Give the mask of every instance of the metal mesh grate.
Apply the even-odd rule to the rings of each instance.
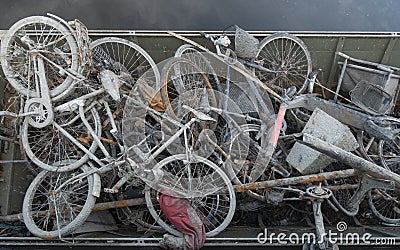
[[[389,111],[391,107],[392,101],[393,99],[391,95],[383,90],[382,87],[378,86],[366,81],[360,81],[350,93],[351,99],[354,103],[368,112],[373,114],[377,114],[382,115]]]

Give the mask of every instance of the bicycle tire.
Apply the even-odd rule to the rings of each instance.
[[[72,181],[71,186],[60,180],[70,178],[76,173],[83,171],[89,171],[86,167],[72,173],[73,172],[55,173],[44,170],[37,175],[30,185],[25,195],[22,208],[23,212],[23,219],[26,226],[31,233],[44,239],[49,240],[70,234],[83,224],[91,212],[97,198],[92,195],[93,187],[93,175],[89,175],[80,181]],[[62,192],[53,191],[58,187],[57,184],[64,184]],[[62,224],[56,222],[58,217],[63,218]],[[58,211],[55,207],[55,204],[65,210]],[[80,210],[78,214],[75,213],[75,209]],[[74,200],[80,204],[73,204]],[[40,213],[35,215],[35,211]],[[70,207],[71,211],[67,211]],[[54,179],[57,182],[53,183]]]
[[[56,41],[49,52],[49,55],[53,56],[52,60],[56,60],[64,65],[64,70],[75,71],[79,71],[78,48],[74,37],[68,29],[59,22],[51,18],[42,16],[31,16],[20,20],[13,25],[3,36],[0,51],[0,60],[4,74],[9,82],[17,91],[23,95],[31,97],[40,97],[40,93],[36,92],[35,85],[28,83],[34,78],[33,68],[24,68],[31,66],[28,53],[22,44],[23,37],[20,37],[19,33],[26,34],[35,31],[43,33],[36,33],[36,42],[28,37],[30,43],[34,42],[36,47],[42,43],[47,42],[51,33],[45,38],[45,27],[49,33],[55,30],[58,34],[49,39],[49,43]],[[59,99],[67,95],[71,89],[74,79],[67,74],[61,73],[59,69],[53,66],[44,59],[46,75],[49,82],[50,94],[51,98]],[[37,25],[39,25],[39,31],[37,31]],[[24,79],[25,76],[32,79]],[[22,52],[22,56],[17,54]],[[61,42],[56,39],[62,39]],[[62,52],[62,55],[58,53]]]
[[[384,222],[392,224],[396,224],[400,223],[400,216],[398,212],[399,203],[395,200],[398,199],[398,195],[394,194],[396,191],[389,190],[377,189],[373,189],[368,192],[368,203],[374,215],[379,219]]]
[[[284,167],[287,153],[285,148],[282,143],[278,141],[277,147],[272,156],[275,162],[281,162],[280,167],[285,168],[280,171],[284,171],[288,173],[279,172],[273,165],[269,165],[265,170],[262,176],[259,180],[248,180],[252,169],[256,165],[266,163],[259,151],[262,147],[261,143],[261,139],[257,140],[255,136],[260,132],[261,126],[257,124],[244,124],[238,128],[234,128],[231,132],[231,137],[229,141],[230,149],[232,148],[233,141],[241,136],[245,139],[246,143],[241,142],[241,146],[237,145],[233,147],[236,151],[242,148],[248,149],[243,152],[232,152],[228,150],[230,155],[240,156],[242,159],[235,160],[230,163],[226,163],[224,169],[234,184],[240,185],[252,183],[260,181],[270,180],[280,178],[284,178],[290,175],[291,170]],[[245,191],[250,197],[263,200],[265,197],[254,190]],[[235,164],[235,170],[232,164]],[[233,162],[239,162],[236,164]]]
[[[245,159],[251,158],[250,162],[255,163],[256,159],[253,158],[258,156],[258,152],[252,152],[250,148],[251,147],[251,143],[258,144],[258,142],[252,138],[249,133],[256,132],[258,133],[260,130],[260,125],[254,124],[244,124],[238,128],[234,128],[230,133],[231,135],[229,139],[229,144],[228,149],[229,155],[232,155],[232,148],[238,150],[242,149],[242,147],[234,147],[233,144],[234,142],[241,134],[246,133],[244,136],[246,140],[243,148],[247,151],[239,153],[235,152],[233,154]],[[242,166],[236,167],[239,169],[235,171],[229,162],[225,167],[228,175],[232,180],[234,184],[244,184],[249,183],[242,180],[238,176],[241,170],[246,168]],[[240,162],[241,164],[245,164],[242,158],[237,160],[231,160],[233,164],[236,162]],[[244,176],[249,176],[249,173],[245,173]]]
[[[310,53],[307,47],[303,41],[294,35],[287,33],[275,33],[263,39],[259,45],[259,51],[257,52],[256,61],[263,62],[264,67],[271,70],[278,71],[277,73],[264,72],[256,69],[256,75],[261,81],[271,85],[276,85],[283,88],[287,88],[294,85],[301,86],[304,84],[312,70],[312,62]],[[300,60],[301,64],[297,65],[297,61],[292,66],[291,62],[297,58],[301,54]],[[286,50],[289,42],[289,51],[286,55],[284,49]],[[297,47],[292,55],[291,49]],[[278,47],[282,48],[280,51]],[[301,49],[300,53],[297,52]]]
[[[109,105],[113,114],[115,114],[114,110],[125,109],[125,101],[124,94],[128,94],[136,83],[144,84],[152,86],[158,86],[160,81],[160,74],[157,66],[149,54],[142,48],[138,45],[125,39],[113,37],[107,37],[95,40],[91,43],[93,62],[94,67],[100,71],[105,70],[109,70],[115,74],[116,74],[121,84],[119,89],[121,100],[117,100],[109,98]],[[117,127],[120,128],[123,121],[122,112],[118,112],[114,118]],[[130,103],[128,97],[127,104]],[[128,117],[134,119],[136,117]]]
[[[33,163],[45,170],[57,172],[61,172],[70,171],[79,167],[89,160],[89,156],[80,149],[61,132],[56,129],[52,124],[42,128],[36,128],[30,125],[28,117],[24,120],[21,132],[22,144],[26,154]],[[98,146],[95,140],[91,139],[86,128],[80,118],[71,123],[72,122],[68,122],[71,116],[67,116],[67,122],[63,124],[58,124],[65,127],[63,128],[72,135],[73,135],[83,142],[87,139],[89,147],[87,147],[90,152],[94,153]],[[101,120],[95,107],[90,109],[90,122],[93,129],[99,138],[101,135]],[[62,119],[61,114],[55,115],[55,122],[59,123]],[[78,116],[75,112],[69,112],[65,115]],[[52,143],[59,146],[55,148]],[[44,142],[44,146],[40,144]]]
[[[396,191],[380,189],[373,189],[367,192],[368,204],[373,214],[379,219],[384,222],[389,223],[393,223],[395,224],[400,223],[400,214],[396,213],[396,208],[400,206],[396,201],[398,197]],[[371,139],[365,132],[360,130],[357,135],[357,139],[360,145],[360,150],[363,156],[368,160],[376,164],[382,165],[385,168],[393,171],[393,167],[385,161],[384,152],[384,148],[387,143],[383,140],[379,140],[378,142],[373,138]],[[367,145],[363,145],[365,140],[367,141]]]
[[[205,225],[206,230],[206,234],[208,237],[212,237],[223,231],[229,224],[233,217],[235,211],[236,205],[236,201],[235,192],[231,183],[228,177],[220,168],[210,161],[204,158],[192,154],[190,163],[202,163],[212,169],[217,175],[221,177],[223,183],[219,183],[219,185],[223,185],[224,191],[227,191],[229,195],[228,202],[229,202],[229,206],[228,210],[225,214],[223,221],[216,227],[212,229]],[[157,223],[170,233],[177,236],[183,235],[178,231],[169,223],[166,220],[160,213],[161,211],[156,211],[156,207],[157,205],[151,195],[157,190],[152,188],[154,187],[147,186],[145,190],[145,195],[146,203],[151,214]],[[159,169],[163,168],[166,170],[167,165],[174,162],[187,160],[187,155],[183,154],[179,154],[166,158],[158,163],[153,169]],[[201,214],[204,217],[208,217],[208,215]],[[222,199],[220,200],[221,204],[222,204]],[[212,213],[210,210],[210,216]]]

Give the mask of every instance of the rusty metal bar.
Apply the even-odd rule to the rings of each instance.
[[[13,163],[11,164],[16,163],[26,163],[29,161],[25,160],[0,160],[0,164],[4,164]]]
[[[16,144],[19,144],[19,141],[14,140],[10,138],[3,136],[0,135],[0,140],[4,141],[8,141]]]
[[[22,222],[23,217],[22,213],[18,213],[20,214],[6,215],[0,216],[0,222],[8,222],[19,221],[21,220]]]
[[[131,206],[135,206],[147,204],[144,198],[136,198],[134,199],[122,200],[118,201],[99,203],[95,204],[92,210],[93,211],[101,211],[115,208],[119,208]],[[9,222],[22,220],[23,216],[22,213],[17,214],[0,216],[0,222]],[[43,216],[47,215],[47,211],[41,211],[43,212],[39,212],[39,215],[43,214]]]
[[[324,187],[333,191],[344,190],[351,190],[351,189],[355,190],[359,188],[359,185],[357,184],[350,184],[344,183],[346,184],[336,185],[332,185],[324,186]]]
[[[346,164],[361,171],[366,172],[370,175],[377,178],[381,178],[383,179],[395,181],[399,186],[400,182],[400,175],[397,174],[389,170],[375,164],[340,148],[317,138],[312,136],[308,134],[303,134],[303,141],[300,142],[320,152],[325,154]]]
[[[95,204],[92,210],[93,211],[99,211],[106,210],[114,208],[118,208],[131,206],[135,206],[147,204],[144,198],[136,198],[134,199],[123,200],[110,202],[99,203]]]
[[[314,182],[319,182],[330,179],[346,178],[347,177],[356,176],[357,172],[353,169],[347,169],[345,170],[335,171],[324,173],[315,174],[303,176],[287,178],[274,180],[264,181],[240,185],[234,185],[235,190],[238,192],[244,192],[249,190],[264,189],[281,186],[301,184],[308,184]]]

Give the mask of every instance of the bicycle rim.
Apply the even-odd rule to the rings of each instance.
[[[96,198],[92,195],[93,185],[93,176],[91,175],[85,177],[74,181],[68,181],[69,179],[88,170],[86,167],[85,170],[82,169],[71,172],[58,173],[43,171],[33,180],[26,193],[23,203],[23,218],[26,226],[31,233],[37,236],[48,240],[69,234],[75,230],[84,223],[86,219],[89,215],[95,203]]]
[[[205,191],[204,189],[210,188],[210,190],[206,191],[207,195],[194,197],[190,202],[202,221],[205,227],[207,236],[211,237],[216,235],[225,229],[229,224],[233,217],[236,205],[235,193],[232,185],[229,179],[224,172],[213,163],[204,158],[193,155],[190,164],[193,169],[193,173],[197,173],[198,180],[201,180],[197,184],[195,189],[193,189],[194,193]],[[171,183],[172,179],[176,180],[183,175],[186,170],[185,163],[187,156],[182,154],[169,157],[160,162],[154,168],[164,170],[164,175],[159,184],[157,184],[176,192],[187,191],[180,183],[176,182],[173,184]],[[165,218],[155,197],[157,190],[150,187],[145,188],[145,196],[147,205],[150,212],[158,224],[170,233],[178,236],[182,235]],[[214,192],[210,192],[211,188],[215,184],[219,188]]]

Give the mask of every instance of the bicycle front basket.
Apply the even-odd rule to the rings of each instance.
[[[235,52],[239,58],[255,58],[257,54],[259,41],[244,30],[238,27],[238,26],[234,26],[236,27],[235,36]]]
[[[353,90],[350,91],[351,101],[364,110],[369,113],[376,115],[382,115],[387,113],[391,107],[393,99],[391,95],[385,91],[379,86],[373,84],[369,82],[363,80],[358,82]]]

